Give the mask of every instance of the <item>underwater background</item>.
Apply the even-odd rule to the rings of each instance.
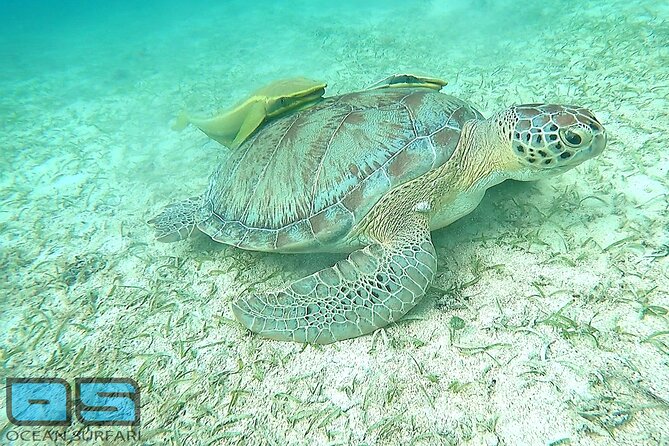
[[[656,1],[336,1],[4,1],[0,2],[0,357],[2,377],[60,377],[72,383],[78,377],[130,377],[141,387],[141,439],[126,444],[345,445],[669,445],[669,3]],[[448,80],[443,91],[470,102],[486,116],[515,103],[550,102],[582,105],[594,111],[609,133],[604,154],[557,178],[531,183],[508,182],[491,189],[475,212],[434,234],[440,269],[429,295],[403,320],[376,334],[321,347],[271,341],[249,334],[234,320],[229,304],[240,292],[267,290],[331,264],[342,256],[328,254],[296,256],[247,252],[199,238],[176,244],[157,244],[147,221],[173,200],[200,194],[223,148],[192,127],[177,133],[170,128],[181,109],[208,114],[235,104],[252,91],[276,79],[303,76],[328,82],[327,96],[359,90],[392,73],[416,72]],[[9,433],[22,430],[0,414],[0,444],[16,444]]]

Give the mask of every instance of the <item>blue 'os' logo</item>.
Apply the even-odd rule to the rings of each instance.
[[[133,426],[138,424],[140,419],[140,392],[138,384],[130,378],[76,378],[75,383],[74,409],[78,420],[88,426]],[[20,426],[65,426],[71,423],[72,404],[70,386],[66,381],[58,378],[8,378],[6,382],[7,404],[7,415],[10,422]]]

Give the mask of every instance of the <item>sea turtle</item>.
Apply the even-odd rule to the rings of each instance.
[[[296,78],[282,79],[261,88],[228,110],[225,110],[210,118],[197,117],[191,116],[184,112],[178,117],[173,127],[176,130],[181,130],[192,123],[211,138],[230,148],[236,148],[245,140],[267,119],[310,104],[322,97],[325,91],[326,83],[301,77]]]
[[[546,178],[566,171],[602,152],[606,144],[605,130],[592,112],[582,107],[547,104],[515,105],[486,118],[470,104],[415,81],[393,88],[395,76],[370,89],[326,98],[312,106],[277,118],[263,125],[236,150],[226,151],[222,162],[210,177],[208,189],[201,196],[172,204],[150,221],[160,241],[182,240],[198,229],[216,241],[249,250],[288,253],[327,252],[350,252],[349,256],[332,266],[300,279],[274,292],[241,294],[232,304],[233,315],[249,330],[269,338],[321,345],[366,334],[401,318],[424,295],[435,274],[438,262],[429,231],[441,228],[474,210],[488,188],[507,179],[527,181]]]

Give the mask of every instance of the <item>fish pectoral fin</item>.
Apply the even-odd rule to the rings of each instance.
[[[231,143],[230,148],[237,148],[264,122],[267,116],[266,108],[264,103],[259,102],[249,107],[240,126],[234,139]]]

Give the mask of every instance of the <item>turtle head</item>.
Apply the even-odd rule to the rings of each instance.
[[[604,128],[591,111],[582,107],[547,104],[526,104],[512,107],[497,115],[495,121],[505,139],[510,141],[510,145],[517,168],[510,172],[511,178],[522,180],[532,180],[566,171],[587,160],[600,154],[606,146],[606,134]]]

